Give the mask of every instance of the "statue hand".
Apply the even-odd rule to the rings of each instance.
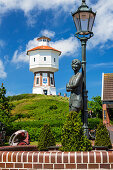
[[[69,84],[70,83],[66,84],[66,89],[68,93],[70,90],[70,85]]]

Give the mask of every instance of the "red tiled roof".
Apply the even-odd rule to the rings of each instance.
[[[39,46],[37,47],[36,47],[27,51],[27,53],[28,55],[28,52],[38,50],[51,50],[55,51],[60,52],[61,55],[61,51],[55,49],[49,46]]]

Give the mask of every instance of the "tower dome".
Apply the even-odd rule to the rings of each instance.
[[[51,41],[51,39],[47,37],[43,36],[39,38],[37,38],[38,44],[38,46],[34,48],[27,51],[27,55],[29,55],[29,68],[34,74],[34,78],[33,93],[38,94],[55,95],[56,95],[56,90],[54,76],[54,72],[58,71],[59,67],[59,57],[61,54],[61,52],[60,51],[53,48],[49,46],[49,41]]]
[[[37,38],[38,42],[38,45],[41,46],[49,46],[49,42],[52,40],[50,38],[43,36],[39,38]]]

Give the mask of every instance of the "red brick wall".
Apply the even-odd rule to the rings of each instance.
[[[35,152],[29,151],[22,152],[24,151],[17,151],[13,152],[9,151],[0,151],[0,170],[10,169],[11,170],[16,169],[14,170],[31,169],[103,169],[113,169],[113,153],[112,151],[106,152],[108,151],[100,151],[82,152],[43,152],[33,151]]]
[[[103,104],[102,106],[103,110],[103,122],[108,128],[110,126],[110,122],[109,113],[109,109],[107,108],[107,104]],[[106,114],[106,119],[104,119],[104,110]]]

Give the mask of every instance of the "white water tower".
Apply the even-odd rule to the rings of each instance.
[[[29,64],[30,72],[31,70],[34,74],[34,82],[33,89],[32,93],[35,94],[55,95],[56,95],[56,90],[54,76],[54,72],[58,71],[59,67],[59,57],[61,54],[61,52],[49,46],[49,42],[51,39],[47,37],[44,36],[37,39],[38,41],[38,47],[36,47],[27,51],[27,55],[29,55]]]

